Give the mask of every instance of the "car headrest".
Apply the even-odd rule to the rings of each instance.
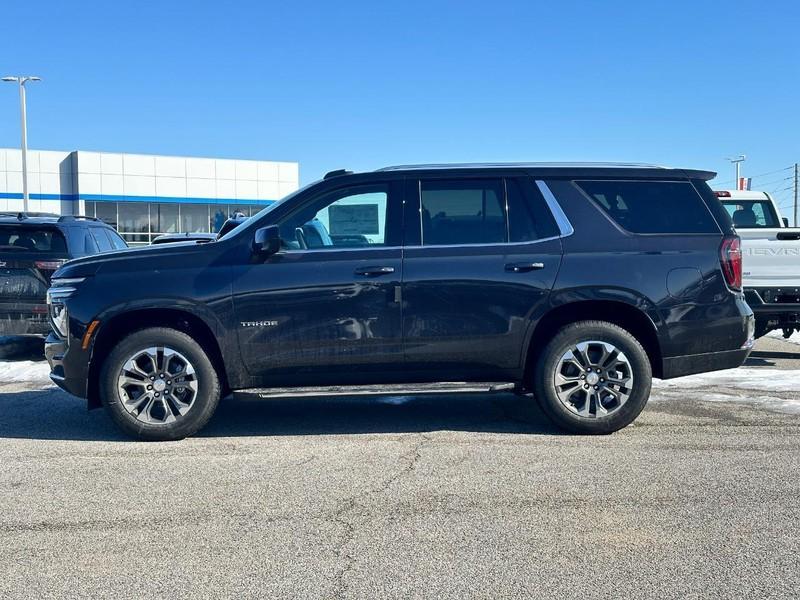
[[[732,216],[733,223],[735,227],[741,227],[746,228],[751,227],[755,227],[757,223],[757,218],[753,210],[749,208],[742,209],[739,209],[734,212]]]

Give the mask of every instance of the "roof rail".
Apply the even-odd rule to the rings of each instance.
[[[484,163],[444,163],[422,164],[393,165],[375,169],[379,172],[386,171],[409,170],[451,170],[481,168],[552,168],[556,169],[567,168],[638,168],[667,169],[671,167],[645,163],[619,162],[488,162]]]
[[[98,221],[99,219],[95,217],[92,217],[80,215],[65,215],[58,218],[58,222],[65,222],[79,220],[85,220]]]
[[[330,178],[336,177],[340,176],[353,174],[353,171],[345,169],[337,169],[326,173],[323,179],[326,180]]]
[[[33,217],[58,217],[58,215],[53,213],[41,212],[34,212],[12,211],[0,211],[0,216],[9,217],[14,217],[20,220],[27,219]]]

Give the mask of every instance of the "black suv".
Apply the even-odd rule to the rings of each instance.
[[[103,405],[126,433],[146,439],[176,439],[195,433],[208,422],[221,398],[234,391],[264,397],[339,394],[383,394],[515,390],[527,402],[531,393],[556,424],[575,432],[608,434],[634,421],[650,395],[651,380],[740,366],[753,345],[753,316],[741,293],[741,254],[730,218],[706,183],[714,173],[636,165],[495,164],[405,166],[357,174],[339,170],[261,211],[216,242],[199,245],[158,246],[71,261],[56,273],[49,294],[54,329],[45,346],[55,382],[73,395],[88,398],[89,408]]]
[[[48,213],[16,213],[0,213],[0,335],[46,335],[50,330],[47,315],[46,294],[51,275],[68,259],[96,254],[107,250],[127,248],[126,244],[113,228],[92,218],[72,216],[60,216]]]

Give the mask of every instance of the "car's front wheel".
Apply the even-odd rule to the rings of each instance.
[[[614,432],[633,422],[643,409],[650,395],[652,372],[647,354],[636,338],[624,329],[612,323],[601,321],[584,321],[568,325],[561,329],[542,351],[536,369],[533,385],[534,395],[545,413],[560,427],[574,433],[601,434]]]
[[[220,397],[219,379],[213,365],[203,348],[187,334],[170,328],[148,328],[133,333],[124,338],[112,351],[101,369],[100,391],[103,404],[114,421],[127,434],[140,439],[163,441],[181,439],[198,431],[206,424],[217,407]]]

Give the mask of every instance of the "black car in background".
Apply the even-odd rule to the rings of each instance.
[[[50,330],[47,313],[46,294],[52,274],[67,260],[96,254],[110,250],[127,248],[126,243],[113,228],[93,218],[73,216],[61,216],[45,213],[16,213],[0,213],[0,335],[46,335]]]
[[[158,236],[150,243],[153,245],[183,242],[187,242],[206,243],[215,241],[222,237],[248,219],[243,213],[235,213],[223,223],[218,233],[189,232],[179,233],[169,233]]]
[[[195,233],[186,232],[184,233],[173,233],[163,234],[155,237],[151,243],[151,245],[167,244],[181,242],[187,242],[206,243],[215,241],[217,237],[217,234],[211,233],[195,232]]]
[[[647,404],[653,377],[664,379],[741,365],[753,346],[754,320],[741,291],[741,246],[728,214],[707,185],[711,172],[625,164],[409,165],[356,174],[338,171],[259,212],[214,243],[163,245],[72,261],[55,273],[48,295],[54,329],[45,343],[53,381],[70,393],[88,399],[89,408],[103,405],[125,433],[145,439],[177,439],[193,434],[208,422],[222,397],[234,392],[261,397],[513,391],[526,403],[532,394],[552,420],[570,432],[608,433],[630,424]]]

